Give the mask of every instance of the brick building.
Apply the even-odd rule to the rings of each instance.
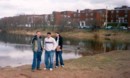
[[[53,25],[58,26],[64,25],[65,26],[97,26],[104,27],[106,23],[106,20],[108,24],[106,25],[113,23],[111,24],[116,23],[115,26],[117,26],[123,23],[124,24],[120,26],[123,26],[124,25],[129,27],[130,29],[130,7],[126,6],[121,6],[123,7],[116,7],[116,8],[112,10],[100,9],[95,9],[93,10],[89,9],[73,11],[65,11],[59,12],[55,11],[51,14],[35,15],[22,15],[8,18],[4,19],[0,19],[3,21],[0,23],[5,24],[3,23],[7,24],[6,23],[10,26],[16,26],[14,25],[23,26],[29,27],[38,26],[42,26],[46,25],[49,26]]]
[[[71,19],[72,17],[72,21],[74,25],[79,26],[80,18],[80,13],[78,9],[77,11],[73,13]]]
[[[54,25],[59,26],[61,25],[63,21],[67,20],[68,23],[71,23],[72,16],[74,13],[74,11],[63,11],[61,12],[53,12],[54,21]]]
[[[126,26],[130,26],[130,7],[126,6],[121,6],[123,7],[116,7],[115,9],[111,10],[108,11],[108,23],[115,23],[117,25],[121,24]]]
[[[60,25],[61,19],[61,13],[59,12],[53,12],[54,20],[54,25]]]
[[[80,18],[79,16],[80,22],[80,26],[103,26],[105,21],[106,16],[105,18],[106,12],[106,10],[104,9],[99,9],[95,10],[85,9],[86,10],[81,10],[80,13]]]
[[[93,11],[97,12],[96,13],[95,20],[96,18],[96,25],[102,27],[106,26],[105,25],[106,20],[107,16],[106,18],[106,11],[108,10],[104,9],[98,9]]]
[[[128,27],[130,30],[130,10],[128,10]]]

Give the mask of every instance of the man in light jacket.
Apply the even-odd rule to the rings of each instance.
[[[52,36],[51,38],[51,33],[49,32],[48,31],[47,36],[44,40],[44,44],[45,54],[45,66],[44,70],[49,69],[51,72],[53,69],[53,67],[54,61],[53,61],[55,50],[57,46],[57,44],[54,38]]]

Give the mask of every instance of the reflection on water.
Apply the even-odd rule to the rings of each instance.
[[[31,64],[32,60],[32,53],[33,55],[31,48],[30,41],[31,43],[31,38],[32,38],[31,36],[23,35],[16,35],[12,34],[0,33],[0,66],[4,67],[7,66],[16,66],[28,64]],[[108,52],[114,50],[126,50],[130,49],[130,43],[123,42],[113,41],[109,39],[106,39],[106,41],[100,42],[96,40],[82,40],[72,39],[66,38],[68,39],[64,39],[64,43],[63,56],[64,59],[72,59],[77,58],[88,55],[92,55],[100,53]],[[44,52],[43,55],[42,59],[44,60]]]
[[[108,52],[115,50],[130,50],[130,43],[124,42],[120,42],[113,40],[108,40],[101,42],[94,40],[88,40],[78,41],[78,42],[74,40],[69,41],[71,42],[70,45],[78,45],[75,47],[79,54],[83,55],[81,56],[92,55],[101,53]]]

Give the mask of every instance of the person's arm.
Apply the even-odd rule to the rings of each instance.
[[[34,53],[34,47],[35,49],[34,45],[35,47],[34,40],[35,42],[35,37],[33,37],[31,41],[32,52],[33,51]]]
[[[42,38],[41,40],[41,49],[43,52],[44,46],[44,44],[43,46],[44,42]]]
[[[58,44],[57,44],[55,39],[53,37],[53,50],[55,50],[57,48]]]
[[[43,44],[43,48],[45,51],[45,40],[44,38]]]
[[[31,44],[35,43],[34,42],[34,36],[31,40]]]
[[[59,48],[62,49],[63,42],[63,38],[61,37],[60,36],[59,43]]]

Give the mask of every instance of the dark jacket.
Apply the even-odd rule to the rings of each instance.
[[[59,41],[58,44],[59,42],[58,47],[59,45],[61,50],[63,46],[63,39],[60,35],[59,37]],[[55,39],[57,42],[57,37]]]
[[[32,45],[32,49],[35,53],[38,49],[37,38],[36,34],[32,39],[31,43]],[[43,47],[42,49],[43,45],[42,37],[40,37],[41,41],[41,52],[43,49]]]

